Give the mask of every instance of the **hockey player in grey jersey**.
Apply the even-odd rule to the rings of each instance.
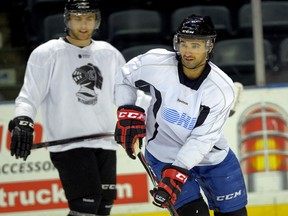
[[[67,36],[59,39],[53,39],[37,47],[31,54],[28,61],[23,86],[15,102],[16,106],[15,117],[9,124],[9,129],[12,133],[11,146],[11,155],[25,160],[29,156],[33,138],[33,123],[38,109],[41,105],[45,137],[49,141],[100,133],[113,133],[116,121],[115,113],[116,107],[113,102],[113,90],[116,71],[125,64],[124,58],[118,50],[107,42],[93,40],[92,35],[95,29],[98,29],[101,21],[100,12],[95,0],[68,0],[65,7],[64,18],[67,29]],[[84,216],[109,215],[116,196],[116,150],[118,146],[112,137],[69,144],[49,147],[51,160],[58,171],[70,209],[69,216]]]
[[[193,215],[208,216],[209,212],[200,192],[201,187],[207,199],[209,209],[213,210],[215,216],[246,216],[247,194],[244,180],[240,165],[235,155],[229,146],[223,134],[223,127],[229,115],[235,96],[232,80],[219,68],[211,60],[216,36],[216,32],[211,17],[192,15],[183,20],[174,37],[174,53],[163,49],[153,49],[130,60],[116,75],[115,88],[115,102],[118,107],[118,120],[115,131],[115,140],[124,147],[129,157],[135,159],[135,143],[136,139],[142,140],[146,135],[146,142],[145,155],[146,159],[156,174],[159,181],[158,187],[153,189],[154,204],[163,207],[167,207],[167,200],[171,198],[180,216],[189,216]],[[137,89],[147,89],[148,86],[152,98],[145,117],[144,109],[135,105]]]

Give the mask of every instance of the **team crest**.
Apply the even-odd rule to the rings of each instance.
[[[98,89],[102,90],[103,77],[100,72],[99,68],[90,63],[88,63],[88,64],[75,69],[75,70],[72,75],[73,80],[75,81],[77,85],[81,85],[79,90],[76,94],[78,101],[84,104],[91,105],[93,105],[97,103],[97,95],[95,90]]]

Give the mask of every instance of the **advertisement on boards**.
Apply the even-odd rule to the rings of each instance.
[[[224,131],[231,147],[236,153],[242,168],[247,186],[248,194],[248,208],[256,206],[274,206],[281,205],[288,206],[288,113],[288,101],[285,97],[288,93],[288,87],[273,88],[245,89],[242,94],[235,114],[229,118],[225,126]],[[59,180],[58,173],[51,162],[47,148],[35,149],[26,161],[20,160],[10,156],[9,146],[10,134],[8,130],[8,123],[14,114],[14,103],[2,103],[0,107],[0,214],[4,216],[37,216],[44,215],[51,216],[66,215],[68,211],[63,189]],[[117,151],[117,199],[111,215],[153,212],[163,212],[167,211],[153,206],[149,191],[153,186],[139,160],[132,161],[120,147]],[[43,142],[45,137],[41,121],[40,112],[35,121],[35,143]],[[280,210],[276,215],[281,215]]]
[[[0,105],[0,214],[9,216],[24,215],[51,215],[55,216],[59,215],[67,215],[68,211],[67,207],[67,203],[61,183],[57,171],[50,160],[47,148],[34,149],[26,161],[20,159],[16,159],[10,155],[10,133],[8,130],[8,124],[14,115],[14,103],[4,103]],[[114,206],[120,206],[119,210],[115,209],[116,213],[136,212],[141,210],[140,206],[144,204],[150,205],[149,189],[150,187],[148,177],[140,162],[131,163],[131,159],[126,154],[122,148],[118,148],[117,155],[119,163],[117,166],[117,199]],[[35,118],[34,133],[34,143],[38,143],[44,141],[45,136],[41,122],[41,114]],[[141,208],[143,212],[147,211],[145,205]]]

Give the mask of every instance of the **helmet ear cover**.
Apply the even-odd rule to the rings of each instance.
[[[101,13],[99,9],[99,7],[96,1],[94,0],[68,0],[66,4],[65,3],[64,14],[64,22],[67,28],[69,29],[69,24],[70,14],[73,13],[81,15],[82,14],[86,14],[91,13],[96,14],[96,23],[94,29],[99,29],[101,22]]]

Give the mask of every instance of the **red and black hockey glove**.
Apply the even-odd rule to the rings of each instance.
[[[33,141],[34,123],[32,119],[26,116],[19,116],[21,117],[16,117],[12,120],[9,123],[9,124],[8,128],[11,133],[11,141],[10,150],[11,156],[15,155],[16,159],[20,158],[24,158],[24,162],[30,154],[31,146],[32,148]]]
[[[188,170],[187,170],[183,168],[171,165],[170,165],[163,167],[162,174],[162,178],[160,182],[158,184],[158,188],[154,188],[151,192],[154,198],[153,204],[159,207],[166,208],[168,205],[167,200],[171,200],[172,204],[174,204],[182,190],[182,187],[188,178]]]
[[[140,107],[133,105],[125,105],[119,107],[117,112],[118,116],[118,121],[116,125],[115,134],[114,132],[114,137],[117,143],[121,144],[130,158],[135,159],[136,159],[135,152],[135,143],[138,138],[139,140],[139,147],[141,150],[142,144],[142,140],[146,135],[145,117],[146,117],[144,109]]]

